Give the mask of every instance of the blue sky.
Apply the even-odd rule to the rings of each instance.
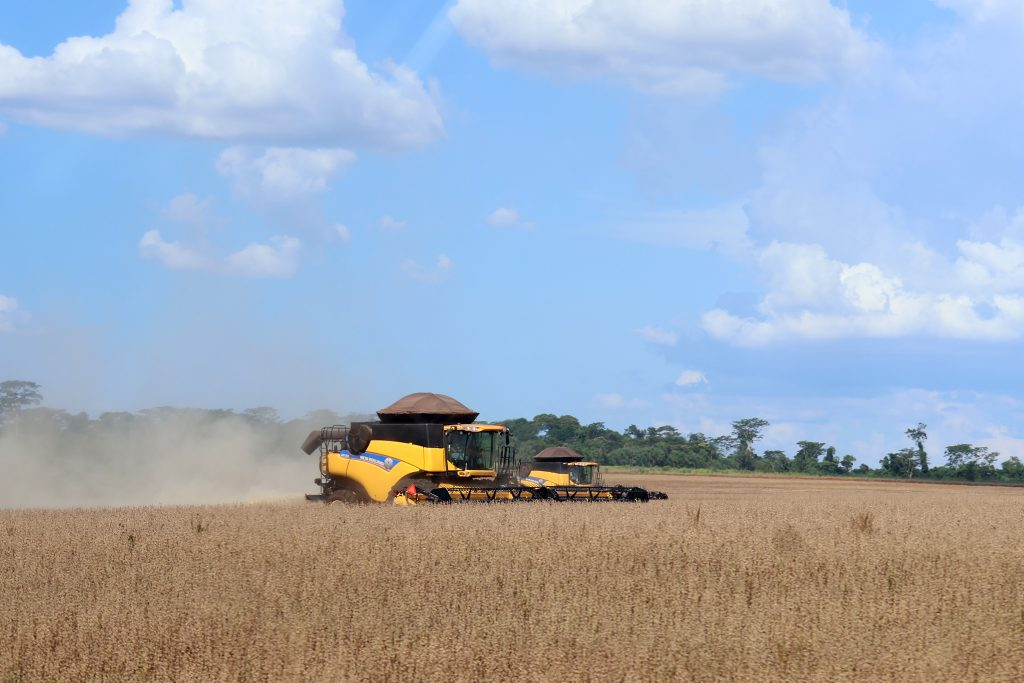
[[[906,444],[903,429],[924,420],[934,449],[965,440],[1024,457],[1021,339],[1024,334],[1024,67],[1024,11],[1017,0],[724,0],[719,3],[605,0],[454,0],[450,2],[233,0],[10,1],[0,10],[0,377],[37,380],[51,406],[94,413],[169,404],[237,409],[271,404],[290,417],[318,407],[367,412],[414,390],[449,392],[491,419],[553,411],[611,425],[672,423],[684,431],[727,432],[731,420],[758,415],[773,422],[764,445],[792,451],[797,438],[827,441],[867,462]]]

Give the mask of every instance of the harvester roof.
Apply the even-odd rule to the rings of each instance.
[[[585,457],[573,449],[565,446],[549,447],[544,449],[534,456],[534,461],[539,462],[576,462],[585,460]]]
[[[442,423],[446,424],[463,423],[473,423],[479,414],[448,395],[425,392],[420,392],[407,395],[390,406],[378,410],[377,413],[382,423]]]

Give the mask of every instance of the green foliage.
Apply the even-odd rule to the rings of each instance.
[[[0,426],[13,417],[26,409],[41,403],[43,398],[40,391],[41,387],[34,382],[17,380],[0,381]]]
[[[1008,479],[1020,481],[1024,481],[1024,464],[1017,456],[1013,456],[1003,462],[1001,468],[1003,476]]]
[[[881,469],[892,476],[899,478],[911,478],[918,470],[920,463],[918,450],[910,448],[904,448],[897,452],[888,454],[881,460]]]
[[[811,473],[819,471],[819,459],[822,455],[825,448],[825,444],[821,442],[805,441],[798,441],[799,449],[795,455],[793,461],[793,466],[796,471]]]
[[[919,422],[916,427],[908,428],[905,432],[906,436],[914,442],[917,448],[917,457],[922,474],[928,474],[929,470],[929,465],[926,452],[923,443],[928,438],[926,431],[927,425],[923,423]]]
[[[783,451],[779,450],[769,450],[764,452],[757,464],[758,471],[777,472],[787,472],[792,470],[792,463]]]
[[[999,453],[986,448],[964,443],[948,446],[945,450],[947,461],[946,467],[954,477],[971,481],[990,481],[998,478],[999,474],[995,466]]]

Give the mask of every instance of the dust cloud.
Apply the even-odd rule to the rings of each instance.
[[[97,419],[37,408],[0,428],[0,508],[85,507],[223,503],[277,499],[301,501],[304,493],[318,490],[312,481],[318,474],[318,455],[307,456],[298,448],[310,429],[350,419],[321,417],[322,423],[309,419],[289,422],[261,421],[232,412],[164,408],[131,413],[107,413]]]

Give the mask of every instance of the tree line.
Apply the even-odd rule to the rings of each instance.
[[[732,470],[841,476],[878,476],[909,479],[940,479],[994,482],[1024,482],[1024,464],[1015,455],[999,463],[1000,453],[965,442],[944,447],[944,464],[932,466],[927,448],[927,425],[920,423],[905,430],[910,446],[883,456],[877,469],[863,463],[855,466],[857,458],[850,454],[839,455],[835,446],[820,441],[798,440],[792,456],[781,450],[756,450],[770,422],[760,418],[747,418],[734,421],[729,435],[710,436],[697,432],[684,434],[671,425],[642,428],[632,424],[620,432],[600,422],[584,424],[572,415],[540,414],[531,419],[515,418],[502,421],[514,435],[521,457],[528,459],[548,446],[565,445],[605,465],[718,470]],[[298,419],[283,421],[273,407],[258,407],[242,411],[189,409],[162,407],[134,412],[106,412],[93,419],[85,413],[74,414],[40,406],[43,399],[40,385],[25,381],[0,381],[0,431],[15,429],[30,433],[57,432],[74,439],[97,432],[125,434],[186,417],[191,425],[212,425],[225,420],[236,420],[256,429],[285,454],[294,451],[310,429],[326,425],[347,423],[355,419],[372,419],[366,415],[341,415],[328,410],[313,411]]]
[[[760,418],[746,418],[732,422],[732,433],[713,437],[697,432],[684,434],[669,425],[642,429],[633,424],[621,432],[607,428],[602,422],[583,424],[571,415],[540,414],[531,419],[519,418],[502,421],[513,431],[522,454],[532,454],[552,445],[566,445],[605,465],[720,470],[733,470],[839,476],[858,476],[1024,483],[1024,465],[1016,455],[997,465],[1001,454],[986,447],[965,443],[949,445],[944,450],[945,464],[931,467],[926,447],[927,425],[920,423],[904,431],[912,446],[884,455],[876,469],[863,462],[855,467],[857,459],[853,454],[839,455],[835,446],[819,441],[799,440],[791,457],[783,450],[771,449],[759,453],[755,446],[763,437],[770,422]]]

